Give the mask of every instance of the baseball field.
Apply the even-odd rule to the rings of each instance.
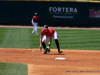
[[[58,36],[59,44],[60,42],[60,47],[63,52],[62,54],[58,54],[56,46],[54,41],[52,41],[52,43],[50,47],[51,48],[51,52],[48,54],[43,54],[41,53],[45,50],[39,51],[39,43],[40,33],[42,29],[42,27],[38,27],[38,33],[39,35],[32,34],[33,27],[31,25],[30,27],[26,26],[5,26],[1,25],[0,28],[0,68],[0,75],[100,75],[100,28],[70,28],[64,27],[66,28],[57,27],[53,27],[57,32]],[[58,57],[63,57],[67,59],[65,60],[56,60],[54,59]],[[34,53],[33,51],[34,49]],[[47,46],[47,43],[46,44]]]

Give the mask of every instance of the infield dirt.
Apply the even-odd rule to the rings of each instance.
[[[39,49],[21,49],[5,48],[0,48],[0,62],[5,62],[20,63],[24,63],[28,65],[28,75],[100,75],[100,58],[100,51],[93,51],[85,50],[87,51],[83,50],[63,50],[63,53],[62,54],[58,54],[57,50],[55,49],[51,49],[51,52],[48,54],[42,54],[43,51],[39,51]],[[65,60],[55,60],[56,57],[63,57],[67,59]],[[36,52],[31,52],[34,50]],[[67,72],[70,71],[72,72]],[[99,71],[99,72],[96,72],[97,71]],[[93,71],[94,71],[95,71],[94,73]]]

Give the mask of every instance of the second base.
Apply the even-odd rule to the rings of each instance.
[[[55,58],[55,60],[65,60],[67,59],[62,57],[59,57]]]

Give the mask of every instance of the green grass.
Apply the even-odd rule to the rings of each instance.
[[[24,28],[0,28],[0,33],[1,31],[0,36],[0,47],[7,48],[35,48],[39,47],[39,35],[37,36],[32,35],[31,31],[32,33],[32,29]]]
[[[99,46],[100,41],[99,37],[100,39],[100,32],[99,34],[100,30],[62,30],[66,32],[63,33],[62,31],[60,33],[59,31],[58,37],[63,36],[63,38],[59,38],[60,44],[61,42],[61,47],[65,49],[67,48],[68,49],[79,49],[88,50],[86,49],[91,50],[100,50],[100,44]]]
[[[26,64],[16,63],[0,63],[0,75],[28,75],[28,71],[27,66]]]
[[[63,49],[71,49],[86,50],[100,50],[100,30],[95,30],[77,29],[73,30],[75,29],[54,29],[57,31],[58,35],[58,39],[60,44],[60,48]],[[31,33],[33,29],[31,28],[0,28],[0,48],[39,48],[40,34],[40,33],[42,29],[38,29],[38,31],[39,35],[34,35]],[[55,41],[52,41],[51,47],[49,48],[53,49],[56,49]],[[47,46],[47,41],[46,44]]]

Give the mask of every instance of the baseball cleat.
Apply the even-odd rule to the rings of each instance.
[[[62,52],[60,49],[59,54],[63,52],[63,50]]]
[[[50,53],[50,49],[46,51],[48,52],[46,53]]]
[[[32,34],[34,34],[33,31]]]
[[[47,54],[47,53],[46,49],[43,53],[42,51],[42,54]]]

